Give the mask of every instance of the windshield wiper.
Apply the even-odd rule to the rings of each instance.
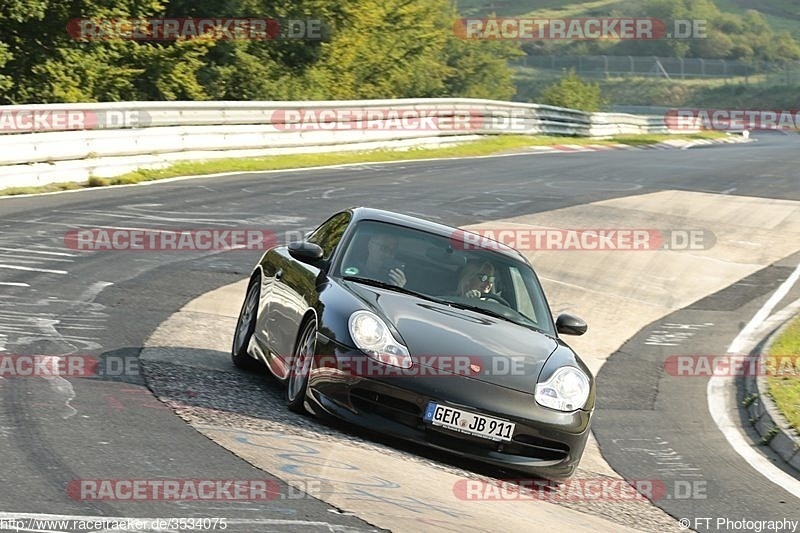
[[[348,281],[353,281],[386,289],[410,295],[430,301],[440,303],[447,303],[424,294],[399,286],[371,278],[368,278],[357,276],[348,275],[341,278]]]

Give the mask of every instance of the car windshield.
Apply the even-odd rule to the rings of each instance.
[[[389,289],[396,287],[403,293],[413,292],[438,302],[500,318],[554,335],[552,318],[540,285],[532,268],[525,262],[497,251],[485,242],[480,247],[464,242],[459,231],[448,237],[383,222],[366,220],[359,222],[349,237],[340,260],[333,267],[331,275],[355,281],[374,280],[379,285]]]

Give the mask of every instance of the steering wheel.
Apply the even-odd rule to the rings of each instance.
[[[509,303],[499,295],[491,293],[487,293],[487,294],[481,296],[482,301],[483,300],[493,300],[499,303],[508,307],[511,307]]]

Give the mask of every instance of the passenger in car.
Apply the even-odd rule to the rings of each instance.
[[[461,272],[457,289],[457,295],[469,298],[480,298],[491,292],[494,286],[495,278],[495,268],[490,262],[472,261],[464,266]]]

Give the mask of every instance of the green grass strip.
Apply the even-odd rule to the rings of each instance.
[[[432,158],[456,158],[514,153],[530,147],[549,146],[562,144],[583,145],[614,144],[643,145],[678,139],[689,140],[723,138],[726,134],[719,132],[704,132],[690,135],[627,135],[604,139],[573,137],[508,135],[488,137],[478,140],[437,147],[414,147],[406,150],[388,149],[342,152],[328,152],[316,154],[297,154],[247,158],[229,158],[214,160],[178,162],[162,169],[142,169],[111,178],[91,177],[88,182],[66,182],[30,187],[13,187],[0,190],[0,195],[12,195],[31,194],[113,185],[131,184],[175,177],[234,172],[265,171],[345,164],[399,161]]]
[[[788,421],[789,425],[800,432],[800,375],[789,375],[771,376],[767,378],[768,393],[774,400],[778,408]],[[800,316],[788,326],[770,347],[769,356],[788,356],[792,358],[792,368],[797,369],[800,361]]]

